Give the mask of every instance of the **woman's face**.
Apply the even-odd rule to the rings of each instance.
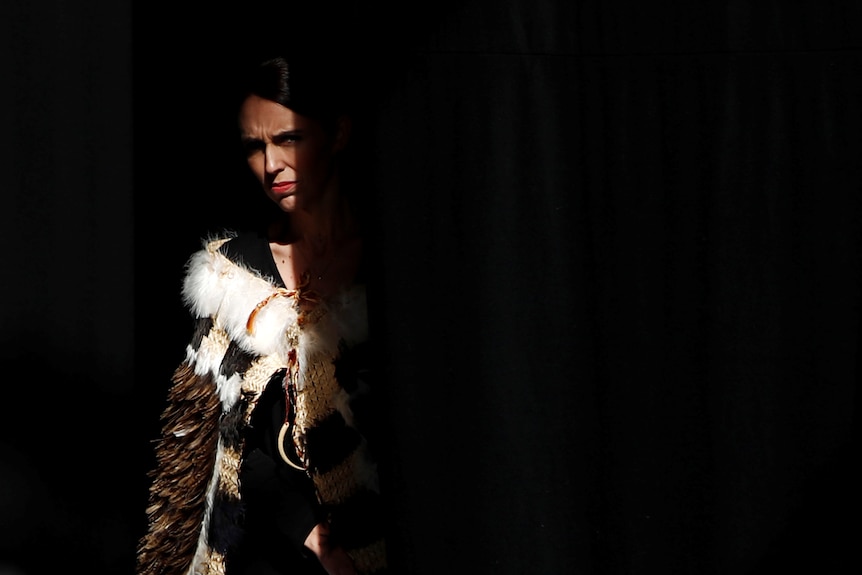
[[[239,111],[239,123],[242,141],[246,152],[248,165],[262,186],[267,196],[286,212],[309,209],[322,198],[333,182],[334,155],[341,145],[338,133],[332,138],[318,121],[297,113],[281,104],[253,95],[245,99]]]

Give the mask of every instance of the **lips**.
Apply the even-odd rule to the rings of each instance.
[[[296,184],[295,180],[290,182],[277,182],[272,184],[271,188],[273,192],[278,193],[290,193],[296,190]]]

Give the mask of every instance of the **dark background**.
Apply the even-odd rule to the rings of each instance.
[[[39,575],[74,568],[93,575],[133,573],[135,540],[142,534],[151,446],[171,373],[182,357],[190,326],[179,298],[182,266],[203,235],[246,221],[256,201],[236,152],[225,92],[234,66],[277,37],[318,52],[345,52],[361,107],[359,126],[378,250],[372,317],[382,347],[381,384],[392,433],[383,472],[391,505],[393,563],[402,574],[684,574],[850,573],[859,570],[859,475],[860,193],[862,189],[862,4],[854,2],[477,0],[380,5],[351,2],[136,3],[101,0],[82,5],[45,0],[0,5],[0,170],[3,265],[0,503],[0,575]]]

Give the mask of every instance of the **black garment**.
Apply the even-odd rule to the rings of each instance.
[[[241,233],[221,246],[220,251],[227,257],[236,263],[240,263],[266,277],[273,280],[280,287],[286,287],[281,277],[269,246],[269,241],[265,233],[261,231],[247,231]]]
[[[314,526],[323,519],[322,511],[316,500],[312,481],[304,472],[289,466],[282,459],[277,448],[277,440],[285,415],[285,400],[280,373],[269,382],[252,415],[240,477],[242,494],[245,505],[245,532],[241,548],[231,557],[227,572],[231,575],[278,575],[285,574],[310,575],[325,574],[316,557],[304,547],[303,542]],[[222,246],[221,251],[232,260],[253,269],[284,287],[271,253],[267,238],[262,233],[248,232],[239,235]]]
[[[227,568],[228,575],[326,575],[317,558],[302,544],[314,525],[325,519],[324,511],[317,501],[312,481],[308,475],[283,461],[277,447],[278,435],[285,418],[286,400],[282,383],[283,372],[278,372],[268,383],[254,410],[247,434],[243,462],[240,472],[240,486],[245,507],[244,537],[241,546],[230,558]],[[221,246],[221,252],[231,259],[271,279],[281,287],[285,287],[273,258],[266,235],[258,232],[245,232]],[[361,344],[352,350],[346,350],[336,363],[336,376],[341,386],[356,397],[360,378],[367,378],[367,357]],[[284,449],[289,453],[293,448],[288,435]],[[362,417],[363,407],[356,415]]]
[[[269,241],[264,231],[247,231],[239,234],[221,247],[221,252],[234,262],[242,263],[246,266],[271,279],[280,287],[286,287],[281,277],[269,246]],[[366,264],[364,257],[360,262],[354,283],[365,283]]]

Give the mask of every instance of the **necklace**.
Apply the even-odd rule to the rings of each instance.
[[[328,258],[324,261],[323,265],[319,267],[315,265],[315,259],[305,249],[299,248],[299,250],[306,261],[307,265],[305,273],[310,277],[316,278],[317,281],[322,281],[337,258],[338,251],[334,249],[323,251],[331,251]]]
[[[329,269],[332,265],[336,258],[336,254],[334,253],[328,260],[323,268],[319,270],[315,275],[314,269],[310,264],[307,271],[311,276],[316,276],[317,281],[322,281]]]

